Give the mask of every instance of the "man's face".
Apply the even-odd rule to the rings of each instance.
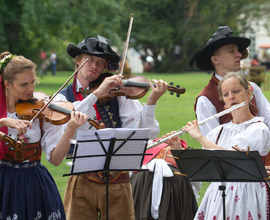
[[[103,58],[98,57],[86,54],[83,54],[82,59],[79,61],[77,61],[77,65],[80,66],[88,57],[88,60],[82,67],[79,71],[78,76],[78,78],[83,78],[83,80],[90,82],[94,81],[100,76],[106,65],[106,60]]]
[[[242,55],[239,51],[239,49],[237,45],[235,44],[229,44],[222,46],[214,52],[213,56],[211,57],[211,61],[212,61],[215,67],[216,73],[222,76],[226,75],[228,72],[232,72],[239,71],[240,69],[240,63]]]

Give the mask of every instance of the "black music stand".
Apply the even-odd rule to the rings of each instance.
[[[226,188],[224,182],[262,182],[269,181],[269,177],[266,171],[262,160],[258,152],[259,151],[251,151],[245,152],[239,151],[217,150],[206,150],[198,149],[196,150],[188,149],[186,150],[171,150],[172,154],[175,158],[177,164],[181,175],[185,176],[188,181],[211,182],[223,182],[219,188],[219,190],[222,190],[223,204],[223,219],[225,220],[226,216],[225,197],[225,190]]]
[[[97,172],[102,171],[105,178],[106,176],[106,214],[107,220],[109,219],[109,171],[141,171],[146,169],[141,169],[149,137],[150,129],[123,129],[103,129],[95,131],[78,131],[79,140],[77,137],[77,139],[72,157],[67,157],[67,159],[72,159],[71,169],[69,174],[65,174],[62,176],[75,175],[91,172]],[[122,137],[126,134],[125,138]],[[104,137],[103,133],[106,133]]]

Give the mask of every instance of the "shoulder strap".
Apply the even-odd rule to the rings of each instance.
[[[216,144],[217,145],[221,134],[223,130],[224,127],[222,126],[216,139],[215,145]]]
[[[41,139],[43,135],[43,119],[41,118],[40,117],[39,121],[41,133]]]

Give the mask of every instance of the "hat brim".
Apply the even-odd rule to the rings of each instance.
[[[118,62],[120,61],[120,57],[117,54],[113,53],[108,53],[108,51],[105,55],[103,52],[96,51],[91,53],[87,50],[87,47],[85,50],[81,49],[74,45],[75,44],[70,43],[67,48],[67,53],[73,58],[74,58],[79,54],[84,53],[95,56],[106,59],[108,61]]]
[[[206,71],[210,71],[214,70],[214,68],[211,63],[211,57],[216,50],[222,46],[229,44],[237,44],[239,48],[239,51],[242,51],[247,48],[250,44],[250,39],[242,37],[226,37],[228,38],[224,38],[214,41],[214,42],[209,44],[206,46],[199,52],[196,60],[196,64],[199,69]]]

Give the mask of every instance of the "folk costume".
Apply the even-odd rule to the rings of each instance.
[[[133,172],[131,179],[132,188],[135,211],[135,220],[150,220],[157,219],[161,220],[174,219],[181,219],[192,220],[194,217],[198,208],[193,187],[190,182],[186,181],[183,176],[174,174],[175,171],[179,172],[177,165],[174,159],[169,156],[171,156],[170,147],[164,143],[146,151],[146,154],[153,154],[148,156],[146,155],[143,163],[145,169],[149,169],[149,171]],[[187,147],[186,142],[181,140],[182,146]]]
[[[237,37],[233,36],[232,30],[227,26],[220,26],[217,30],[211,37],[208,41],[206,45],[194,55],[190,62],[192,69],[195,64],[200,69],[204,71],[214,71],[214,67],[211,62],[211,57],[216,50],[222,46],[225,45],[234,43],[238,45],[239,51],[243,55],[241,59],[246,58],[246,49],[250,44],[250,39],[243,37]],[[201,121],[223,110],[223,102],[218,99],[219,95],[217,90],[218,82],[223,78],[216,73],[214,73],[208,84],[201,92],[197,97],[194,107],[198,121]],[[263,94],[260,88],[254,83],[250,81],[250,84],[253,90],[254,96],[256,100],[253,99],[252,104],[257,107],[257,111],[252,111],[253,114],[266,118],[263,120],[270,130],[270,104],[266,98]],[[219,125],[230,121],[230,114],[226,114],[228,115],[216,119],[211,121],[200,127],[200,131],[205,137],[209,131]]]
[[[150,106],[146,105],[142,106],[138,100],[128,99],[123,96],[116,97],[107,102],[100,102],[94,94],[90,94],[84,98],[80,88],[82,86],[75,76],[73,83],[56,96],[56,100],[67,100],[73,102],[75,109],[89,115],[92,118],[96,117],[97,121],[102,121],[108,128],[117,128],[121,127],[128,128],[151,128],[150,139],[156,138],[159,133],[159,125],[155,118],[154,110],[156,105]],[[68,181],[64,199],[64,206],[68,219],[97,219],[98,212],[100,212],[101,219],[105,219],[106,215],[106,184],[102,172],[97,172],[71,176]],[[129,177],[129,173],[125,172],[110,172],[109,199],[109,212],[110,219],[134,219],[134,207]],[[119,62],[120,58],[111,48],[107,39],[99,36],[97,37],[88,37],[77,45],[70,44],[67,49],[69,56],[74,57],[81,53],[86,53],[95,56],[101,57],[105,59],[110,63]],[[87,89],[95,87],[99,82],[99,78],[96,81],[91,83]],[[89,125],[80,126],[80,130],[89,130]]]
[[[58,126],[47,123],[42,119],[35,119],[32,124],[32,128],[27,131],[23,136],[19,136],[17,129],[4,127],[0,130],[15,140],[19,140],[22,141],[22,147],[15,147],[2,140],[0,147],[0,219],[51,219],[53,220],[66,219],[64,209],[61,198],[56,185],[49,171],[40,163],[42,151],[43,150],[46,155],[47,160],[50,161],[50,154],[62,136],[64,130],[64,126]],[[6,101],[4,85],[2,81],[0,83],[0,100],[1,104],[0,113],[0,117],[3,118],[7,117],[9,118],[18,119],[16,112],[12,113],[7,112],[6,107]]]
[[[264,182],[227,182],[225,191],[226,219],[269,219],[269,194],[268,185]],[[207,138],[214,143],[225,148],[232,151],[232,147],[236,145],[241,149],[247,151],[249,146],[251,151],[258,151],[261,156],[266,156],[270,148],[270,133],[268,128],[263,122],[263,118],[259,117],[255,117],[252,119],[239,124],[233,124],[232,121],[219,126],[208,133]],[[223,208],[222,193],[219,189],[220,183],[216,182],[210,184],[205,193],[195,218],[197,220],[216,219],[223,219]]]
[[[194,107],[198,121],[201,121],[224,110],[224,102],[219,99],[217,88],[219,81],[223,78],[216,74],[213,74],[212,78],[210,79],[209,83],[200,93],[197,97]],[[269,113],[270,109],[270,105],[268,101],[264,95],[259,87],[253,82],[249,82],[252,88],[253,92],[253,97],[251,101],[253,107],[251,111],[253,115],[257,115],[265,118],[265,122],[270,130],[270,115]],[[200,131],[205,137],[211,130],[219,125],[230,121],[231,117],[230,113],[218,118],[213,120],[207,123],[200,127]]]

